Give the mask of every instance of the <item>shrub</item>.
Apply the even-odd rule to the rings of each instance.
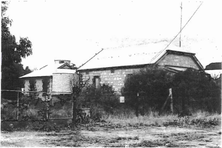
[[[173,74],[166,71],[163,67],[155,66],[151,66],[142,71],[133,74],[126,79],[122,93],[126,98],[126,104],[129,106],[134,108],[137,116],[140,112],[143,116],[145,111],[160,111],[169,93],[168,90],[169,88],[173,88],[173,101],[176,112],[182,115],[189,115],[191,111],[193,112],[199,110],[211,112],[221,112],[220,87],[217,82],[208,75],[202,71],[198,71],[194,69],[187,69],[186,71]],[[169,105],[168,108],[169,111]]]
[[[127,97],[126,98],[126,104],[135,108],[136,113],[137,117],[140,109],[140,113],[144,115],[145,108],[149,110],[158,111],[159,111],[162,106],[168,95],[168,89],[170,88],[171,82],[171,75],[164,69],[160,67],[156,66],[151,66],[144,69],[146,70],[142,70],[138,73],[135,73],[128,77],[125,82],[124,87],[122,90],[122,94]]]
[[[101,87],[97,88],[93,85],[89,85],[84,89],[82,91],[80,95],[79,102],[80,105],[86,107],[90,107],[91,111],[91,117],[94,118],[99,118],[96,116],[102,116],[98,114],[100,114],[104,111],[112,114],[114,109],[117,109],[119,105],[118,98],[111,86],[103,84]]]
[[[211,112],[220,112],[221,103],[220,94],[220,87],[218,87],[213,79],[208,75],[201,71],[199,71],[192,69],[187,69],[186,71],[175,74],[173,81],[173,95],[175,104],[178,110],[184,112],[201,110]]]

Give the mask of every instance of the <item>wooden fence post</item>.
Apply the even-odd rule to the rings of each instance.
[[[19,97],[19,91],[17,94],[17,108],[16,115],[16,119],[19,120],[20,112],[20,104],[19,106],[20,102]]]
[[[76,110],[76,98],[74,94],[74,93],[71,94],[72,104],[73,113],[72,122],[74,128],[76,125],[76,113],[77,115]]]
[[[48,100],[45,100],[46,106],[46,121],[50,120],[49,119],[49,104]],[[46,95],[46,97],[47,97],[47,96]]]
[[[174,113],[173,106],[173,101],[172,88],[169,89],[170,103],[170,108],[172,113]]]

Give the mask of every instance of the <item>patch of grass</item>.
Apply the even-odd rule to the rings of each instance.
[[[38,131],[48,131],[46,132],[53,131],[59,131],[65,129],[70,129],[69,124],[68,126],[67,120],[51,120],[49,121],[2,121],[1,124],[1,130],[4,131],[21,131],[25,130],[25,131],[29,130]]]
[[[137,147],[157,147],[161,146],[172,147],[176,147],[180,146],[176,144],[166,140],[152,140],[154,141],[148,140],[144,140],[139,143],[133,144],[130,146]]]
[[[110,115],[103,118],[105,120],[108,122],[115,124],[119,124],[123,126],[179,126],[183,127],[192,126],[207,128],[218,126],[222,125],[221,124],[221,115],[219,114],[210,114],[206,112],[197,112],[195,113],[191,116],[178,117],[178,115],[171,115],[173,114],[165,115],[160,115],[160,117],[157,113],[153,112],[149,114],[150,115],[136,117],[136,116],[131,114],[126,116],[122,115]]]
[[[50,111],[51,113],[50,117],[53,118],[57,118],[58,119],[63,118],[72,117],[72,110],[70,109],[71,110],[59,109],[56,110],[54,109]]]
[[[108,122],[110,122],[116,124],[127,125],[131,126],[136,125],[149,125],[162,126],[165,122],[173,120],[177,118],[177,116],[175,115],[168,115],[160,116],[156,114],[158,113],[152,113],[150,114],[145,116],[141,116],[137,117],[136,116],[132,114],[128,115],[122,115],[124,114],[118,115],[111,115],[107,116],[104,118],[102,118]]]

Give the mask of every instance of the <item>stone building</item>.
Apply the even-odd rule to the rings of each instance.
[[[151,44],[147,45],[141,45],[125,47],[113,49],[106,49],[104,50],[90,61],[81,67],[79,71],[82,75],[83,79],[89,79],[89,83],[94,84],[97,88],[102,84],[107,84],[113,87],[115,91],[119,92],[124,85],[125,78],[129,75],[139,71],[144,68],[150,65],[158,65],[162,66],[168,70],[172,72],[184,71],[188,68],[193,68],[199,70],[203,70],[203,67],[196,57],[194,53],[187,52],[177,47],[173,47],[164,49],[165,45],[161,44]]]
[[[69,60],[54,60],[54,62],[43,67],[38,70],[32,72],[21,77],[19,78],[23,79],[24,83],[24,90],[28,96],[29,93],[27,92],[32,91],[33,88],[29,88],[31,87],[35,87],[34,88],[34,91],[47,93],[51,95],[69,94],[73,92],[72,91],[74,80],[74,76],[76,72],[76,68],[71,64]],[[42,98],[43,93],[39,93],[39,98]],[[31,86],[32,85],[33,85],[35,86]]]

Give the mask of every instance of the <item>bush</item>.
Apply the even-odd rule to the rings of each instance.
[[[2,108],[1,109],[1,120],[15,120],[16,118],[16,113],[17,111],[16,104],[13,104],[11,103],[6,105]]]
[[[126,103],[127,105],[135,108],[136,113],[137,117],[139,112],[143,115],[146,107],[147,110],[157,111],[161,111],[160,110],[166,99],[168,95],[168,89],[170,88],[171,84],[172,76],[164,69],[160,67],[156,66],[151,66],[144,69],[146,70],[142,70],[138,73],[135,73],[128,77],[125,82],[124,87],[122,90],[122,94],[127,97],[126,98]]]
[[[173,92],[174,102],[178,111],[187,112],[191,111],[193,112],[199,110],[211,112],[220,112],[221,103],[220,94],[220,88],[216,83],[210,76],[203,72],[192,69],[187,69],[186,71],[175,74],[173,81]]]
[[[173,75],[168,72],[162,67],[155,66],[151,66],[146,69],[139,72],[133,74],[126,79],[124,87],[122,90],[122,94],[126,97],[126,104],[131,107],[134,107],[137,117],[140,112],[144,116],[144,112],[151,111],[155,111],[160,112],[163,105],[169,93],[168,90],[169,88],[173,88],[173,100],[175,111],[183,116],[184,115],[188,115],[192,112],[199,110],[211,112],[221,112],[220,87],[217,82],[208,75],[202,71],[198,71],[194,69],[188,69],[183,72],[179,72]],[[169,110],[169,105],[167,109]]]
[[[97,118],[102,116],[102,112],[104,111],[104,112],[112,114],[114,110],[118,108],[119,104],[118,96],[115,93],[111,86],[103,84],[101,87],[97,88],[93,85],[89,85],[84,89],[82,91],[80,95],[79,101],[79,105],[85,107],[89,107],[91,110],[91,117],[93,118]]]

